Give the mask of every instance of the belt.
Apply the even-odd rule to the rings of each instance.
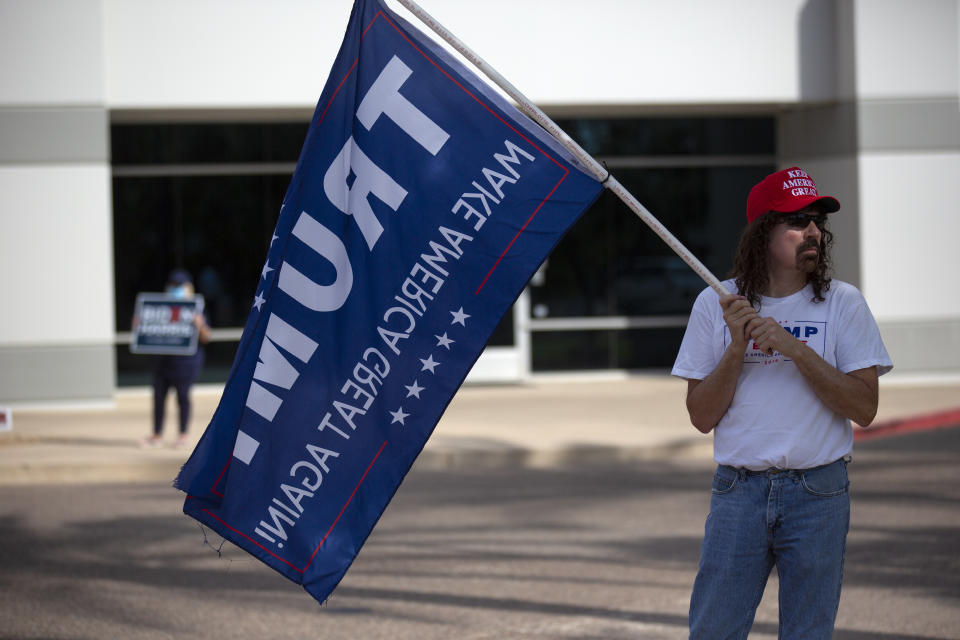
[[[788,468],[771,467],[761,470],[753,470],[742,467],[736,467],[729,465],[724,465],[740,474],[750,476],[773,476],[786,475],[790,476],[824,468],[842,461],[849,463],[853,458],[848,455],[829,463],[809,468],[792,469]]]
[[[745,468],[734,468],[738,472],[750,476],[758,476],[762,475],[766,476],[793,475],[807,471],[804,469],[784,469],[775,467],[771,467],[763,470],[753,470]]]

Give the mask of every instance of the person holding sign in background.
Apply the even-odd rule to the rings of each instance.
[[[203,345],[210,340],[210,329],[203,314],[197,313],[193,315],[192,321],[197,330],[197,349],[190,355],[157,355],[154,363],[153,378],[154,407],[153,414],[153,433],[142,441],[142,445],[146,447],[161,446],[166,399],[171,386],[176,390],[179,412],[179,434],[174,446],[178,448],[185,447],[188,441],[187,435],[191,411],[190,390],[203,367],[205,356]],[[196,295],[190,274],[182,269],[176,269],[169,275],[165,290],[166,294],[172,298],[182,300],[190,300]]]
[[[692,424],[700,431],[714,434],[714,457],[719,465],[713,480],[711,504],[690,606],[690,638],[745,638],[749,631],[771,570],[776,564],[780,583],[780,638],[831,638],[839,603],[850,505],[847,465],[854,441],[851,420],[864,427],[872,422],[878,408],[878,377],[893,368],[874,319],[861,293],[852,285],[829,278],[831,233],[827,228],[827,215],[841,208],[835,197],[820,196],[810,175],[795,167],[771,174],[752,188],[747,201],[747,221],[726,288],[737,293],[720,297],[714,289],[704,289],[695,302],[672,374],[689,380],[686,404]]]

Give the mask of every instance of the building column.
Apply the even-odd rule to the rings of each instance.
[[[919,0],[907,4],[893,0],[844,0],[836,3],[833,79],[836,99],[792,107],[781,116],[779,141],[782,166],[799,163],[813,175],[821,192],[837,196],[844,208],[830,219],[837,238],[834,250],[836,276],[860,287],[870,305],[898,372],[960,372],[960,298],[953,274],[960,272],[960,253],[956,249],[956,238],[960,237],[960,215],[956,215],[956,180],[960,172],[960,38],[958,0]]]
[[[40,0],[31,3],[2,2],[0,27],[4,64],[0,74],[0,270],[3,274],[0,320],[0,405],[112,399],[115,386],[113,260],[109,150],[109,121],[103,87],[102,3],[90,0],[66,1]]]

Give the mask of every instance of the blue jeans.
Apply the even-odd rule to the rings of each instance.
[[[839,602],[850,507],[846,460],[842,459],[828,465],[806,470],[772,470],[757,472],[720,465],[714,475],[710,512],[707,518],[699,568],[690,603],[690,637],[694,639],[742,639],[747,637],[772,567],[776,564],[779,577],[780,639],[831,639]]]

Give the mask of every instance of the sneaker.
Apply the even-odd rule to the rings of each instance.
[[[188,437],[185,435],[180,435],[173,445],[175,449],[182,449],[187,447],[189,443]]]
[[[140,440],[140,448],[157,448],[162,446],[162,440],[161,436],[156,435],[152,435],[144,438]]]

